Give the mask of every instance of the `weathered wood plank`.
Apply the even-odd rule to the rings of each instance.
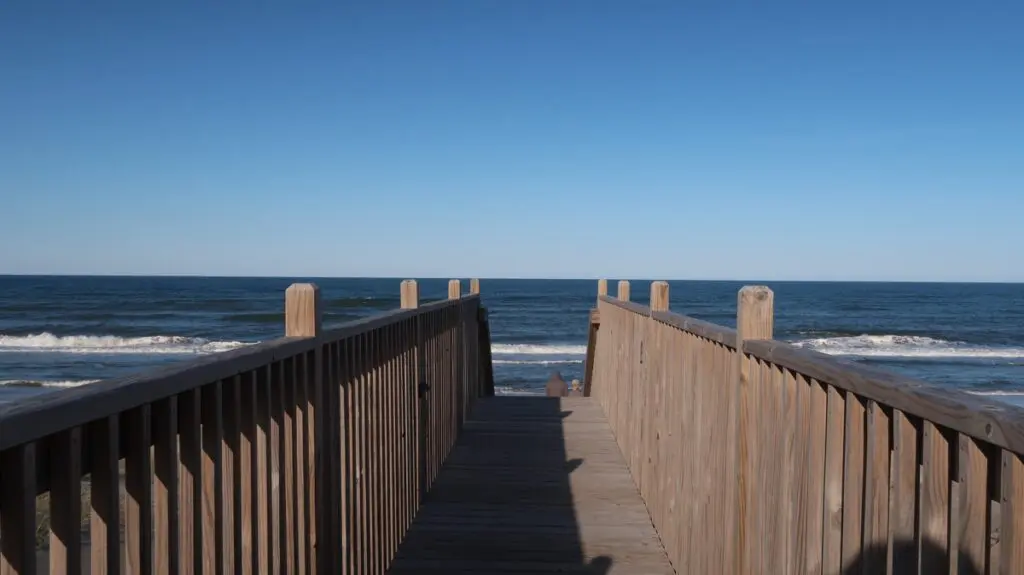
[[[949,524],[949,444],[941,429],[929,421],[924,421],[922,436],[922,462],[920,496],[919,531],[922,535],[921,568],[922,573],[946,573],[949,567],[948,546]]]
[[[82,476],[82,428],[76,427],[57,435],[54,447],[51,451],[50,469],[51,479],[50,509],[51,514],[50,555],[50,575],[76,575],[82,572],[81,544],[82,540],[81,517],[82,503],[81,480]]]
[[[126,425],[122,429],[127,445],[125,482],[126,498],[126,523],[125,527],[126,549],[125,565],[126,571],[129,575],[148,574],[153,570],[152,542],[153,518],[153,484],[151,454],[151,409],[149,405],[144,405],[128,413]],[[76,489],[75,498],[80,495]]]
[[[390,573],[484,573],[577,572],[670,574],[674,572],[597,402],[588,398],[502,398],[480,399],[468,417],[464,430],[397,553]]]

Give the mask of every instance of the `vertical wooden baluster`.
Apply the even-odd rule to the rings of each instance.
[[[341,341],[330,344],[330,353],[332,368],[330,395],[332,418],[332,425],[331,429],[332,441],[331,451],[332,495],[331,503],[332,509],[332,538],[335,548],[339,550],[335,555],[333,568],[339,572],[343,572],[343,565],[344,531],[343,504],[344,474],[342,459],[344,452],[344,417],[342,412],[343,384],[345,368],[342,356],[343,351]]]
[[[892,573],[917,573],[919,564],[915,547],[920,545],[915,540],[916,534],[915,517],[918,509],[916,500],[919,475],[918,458],[918,433],[913,422],[901,410],[893,410],[893,444],[894,452],[891,483],[889,533],[892,556]]]
[[[307,403],[306,420],[306,446],[310,450],[307,458],[306,479],[309,485],[307,493],[307,519],[310,527],[307,542],[310,551],[307,568],[310,573],[319,573],[319,566],[324,565],[326,570],[325,557],[328,551],[327,545],[322,544],[318,534],[324,524],[323,508],[315,503],[323,497],[323,482],[318,476],[324,468],[323,462],[317,458],[324,451],[324,417],[316,412],[324,397],[324,372],[318,356],[324,351],[322,346],[306,355],[306,399]]]
[[[988,510],[988,462],[980,444],[974,439],[959,432],[956,436],[957,442],[956,475],[956,488],[959,494],[959,506],[955,523],[951,520],[951,533],[956,532],[958,541],[958,574],[965,575],[983,573],[985,569],[987,544],[986,517]]]
[[[119,573],[121,560],[120,543],[120,488],[119,465],[119,415],[113,415],[92,424],[89,434],[92,452],[90,538],[91,552],[91,573]]]
[[[921,573],[946,573],[949,568],[948,547],[949,525],[949,444],[941,429],[929,421],[924,421],[922,431],[922,457],[919,526],[922,542],[921,561]]]
[[[809,410],[807,458],[807,522],[804,573],[823,573],[824,522],[826,471],[826,457],[828,425],[828,393],[826,387],[812,379],[808,379],[809,403]]]
[[[1020,566],[1024,564],[1024,463],[1020,455],[1006,450],[1000,450],[1000,474],[1001,514],[1002,524],[998,546],[999,550],[998,560],[1002,575],[1016,574],[1020,572]]]
[[[178,426],[177,397],[173,396],[165,400],[154,404],[152,408],[155,468],[155,497],[156,501],[154,542],[155,550],[155,570],[158,575],[176,575],[180,572],[179,541],[178,471]]]
[[[257,453],[258,438],[256,376],[254,372],[250,371],[242,374],[239,389],[241,434],[239,438],[240,444],[239,453],[240,479],[238,485],[240,491],[239,498],[241,511],[240,518],[241,535],[240,539],[241,551],[241,560],[239,567],[243,575],[252,575],[259,572],[259,544],[258,535],[259,529],[258,496],[259,473]]]
[[[307,570],[308,560],[307,535],[309,528],[306,499],[308,490],[308,484],[306,478],[306,470],[308,466],[307,457],[308,452],[306,431],[307,427],[306,420],[307,396],[306,375],[304,361],[304,355],[297,355],[293,360],[293,381],[295,412],[295,463],[296,469],[295,520],[297,540],[296,559],[297,574],[304,575],[310,572]]]
[[[321,504],[327,507],[329,529],[328,531],[331,549],[340,549],[341,541],[341,510],[338,504],[340,493],[341,471],[339,455],[340,451],[340,419],[339,406],[340,386],[339,343],[333,342],[324,346],[326,375],[324,392],[326,404],[324,409],[326,426],[328,452],[326,468],[329,486],[325,492],[325,501]],[[333,550],[330,556],[332,570],[339,571],[341,556]]]
[[[401,410],[402,405],[399,395],[399,385],[402,354],[399,345],[400,324],[395,324],[389,328],[390,367],[388,379],[390,415],[388,422],[391,435],[392,448],[389,452],[391,471],[391,488],[389,494],[391,505],[391,547],[388,568],[395,556],[401,537],[400,519],[402,512],[401,500],[404,495],[404,487],[401,482],[401,465],[402,441],[400,425],[402,415]]]
[[[377,573],[380,568],[380,521],[381,511],[379,503],[380,474],[379,469],[380,452],[379,433],[380,414],[379,395],[379,344],[376,330],[366,333],[367,349],[367,444],[368,450],[366,483],[367,487],[367,501],[368,507],[367,526],[369,538],[369,573]]]
[[[129,412],[122,432],[125,436],[127,448],[125,471],[126,505],[126,523],[125,527],[126,551],[126,572],[130,574],[150,574],[153,569],[152,541],[153,525],[153,472],[151,458],[151,407],[147,403]]]
[[[360,515],[361,511],[359,495],[360,482],[359,469],[359,428],[361,415],[359,402],[360,392],[360,365],[358,357],[359,339],[357,335],[346,339],[343,347],[348,371],[346,394],[346,409],[348,416],[344,431],[347,451],[345,466],[346,481],[344,496],[346,503],[346,539],[348,547],[347,566],[351,574],[361,573],[361,530]]]
[[[0,530],[4,534],[0,543],[0,575],[33,575],[37,569],[35,544],[36,524],[36,444],[30,443],[9,448],[0,454],[0,501]],[[106,455],[104,446],[97,446],[97,455]],[[113,443],[116,456],[116,434]],[[98,462],[106,464],[105,457]],[[116,418],[113,418],[115,429],[116,433]],[[116,558],[113,566],[117,567]]]
[[[256,436],[253,471],[256,476],[256,489],[257,499],[254,505],[257,523],[256,537],[258,553],[257,575],[271,575],[271,561],[273,554],[270,548],[270,494],[269,490],[270,472],[270,434],[269,375],[267,367],[261,367],[255,371]]]
[[[366,348],[366,336],[361,334],[355,337],[355,347],[354,356],[357,378],[354,383],[356,411],[355,430],[355,441],[356,447],[354,472],[356,505],[357,511],[355,519],[357,538],[357,562],[356,573],[365,573],[369,571],[368,515],[366,493],[366,473],[367,413],[366,394],[368,385],[366,371],[368,366],[365,358]]]
[[[833,386],[827,385],[827,414],[826,429],[823,526],[822,572],[827,574],[839,573],[842,568],[843,500],[843,492],[846,416],[846,396]]]
[[[297,530],[295,522],[295,479],[296,473],[294,439],[295,441],[294,358],[289,358],[280,363],[279,368],[283,370],[279,387],[280,401],[283,407],[282,418],[282,456],[281,475],[283,480],[282,503],[284,522],[283,546],[284,556],[284,572],[289,575],[296,573],[296,548]]]
[[[241,487],[242,480],[240,444],[241,424],[241,397],[240,393],[241,375],[222,382],[223,431],[221,461],[221,480],[223,509],[222,532],[223,559],[222,569],[225,574],[240,572],[243,559],[243,547],[241,543],[242,510],[241,505],[242,492]]]
[[[179,478],[179,552],[181,568],[187,572],[200,573],[203,568],[203,548],[202,483],[201,402],[200,391],[193,389],[180,394],[178,407],[180,443]]]
[[[352,506],[351,502],[352,478],[351,456],[352,452],[351,437],[352,416],[351,409],[352,390],[351,383],[353,373],[351,356],[352,352],[351,337],[339,342],[337,351],[338,359],[341,368],[338,380],[339,391],[338,402],[338,412],[341,418],[338,422],[339,446],[338,466],[340,483],[338,487],[341,539],[340,571],[345,574],[355,573],[352,563],[353,556],[352,535]]]
[[[863,562],[866,572],[877,573],[886,573],[892,568],[889,559],[893,553],[888,544],[890,467],[890,417],[876,401],[869,401],[867,415],[865,471],[863,543],[864,547]]]
[[[848,393],[846,397],[845,462],[844,472],[843,511],[843,564],[845,569],[854,563],[863,550],[863,510],[865,447],[865,407],[861,399],[854,394]]]
[[[281,365],[279,361],[267,366],[268,376],[267,398],[270,414],[269,457],[268,474],[270,534],[270,552],[269,557],[271,572],[275,575],[281,575],[283,563],[282,525],[283,521],[282,510],[283,468],[281,464],[282,448],[282,410],[280,390],[281,384]]]
[[[200,392],[202,432],[201,494],[202,540],[202,558],[203,572],[210,575],[223,573],[225,550],[224,544],[225,506],[223,480],[221,463],[223,455],[221,450],[224,439],[223,406],[223,392],[221,382],[217,381],[202,388]]]
[[[82,541],[81,532],[82,494],[81,490],[82,470],[82,429],[78,426],[57,434],[50,455],[50,506],[51,522],[50,545],[50,575],[76,575],[82,573]],[[0,467],[7,469],[14,469],[1,462]]]

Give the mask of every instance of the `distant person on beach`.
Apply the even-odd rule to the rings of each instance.
[[[583,397],[584,395],[582,387],[580,381],[577,379],[573,379],[568,394],[569,397]]]
[[[555,371],[549,379],[546,385],[546,397],[564,397],[568,395],[568,387],[560,372]]]

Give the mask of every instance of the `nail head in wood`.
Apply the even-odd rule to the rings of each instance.
[[[315,284],[307,283],[296,283],[288,287],[286,291],[285,314],[285,326],[286,336],[297,337],[314,337],[320,334],[322,324],[321,315],[320,290]]]

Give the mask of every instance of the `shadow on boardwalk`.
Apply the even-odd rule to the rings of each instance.
[[[895,575],[942,573],[951,573],[948,551],[930,542],[920,542],[920,561],[918,557],[918,543],[910,540],[898,540],[893,542],[893,568],[891,572]],[[844,567],[842,574],[871,575],[878,573],[886,573],[887,548],[883,546],[871,546],[855,558],[853,562]],[[985,566],[976,564],[963,554],[958,557],[958,568],[956,572],[960,575],[982,575]]]
[[[497,398],[479,402],[399,552],[391,574],[547,573],[626,574],[671,574],[672,570],[597,402],[582,398]]]

